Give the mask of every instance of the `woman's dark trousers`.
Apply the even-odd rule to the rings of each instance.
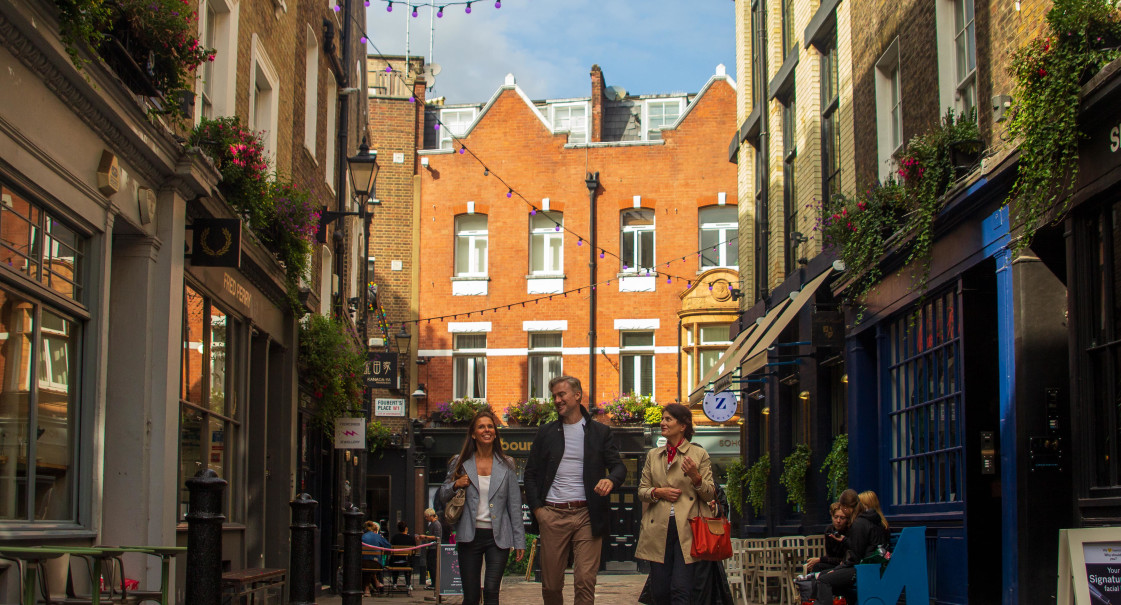
[[[817,577],[815,598],[817,603],[832,603],[834,594],[839,592],[845,594],[851,592],[856,580],[856,570],[854,566],[836,568],[822,573]]]
[[[480,528],[475,531],[474,541],[468,542],[457,542],[456,546],[459,559],[460,574],[463,587],[463,605],[477,605],[480,600],[480,584],[482,584],[482,597],[484,605],[498,605],[502,578],[510,549],[499,548],[494,542],[492,529]],[[486,577],[481,578],[484,559],[486,563]]]
[[[650,581],[650,591],[655,605],[690,605],[693,591],[695,564],[686,564],[682,552],[675,518],[670,516],[665,548],[664,563],[651,562]]]

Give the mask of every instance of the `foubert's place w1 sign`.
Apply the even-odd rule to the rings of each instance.
[[[375,398],[375,416],[382,417],[405,417],[405,399],[380,398]]]

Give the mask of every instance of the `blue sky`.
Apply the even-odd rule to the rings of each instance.
[[[608,85],[620,85],[632,94],[697,92],[722,62],[735,78],[734,2],[727,0],[504,0],[500,9],[495,9],[493,0],[480,0],[472,5],[472,14],[465,14],[463,5],[446,7],[442,18],[435,20],[433,55],[442,69],[429,96],[445,96],[449,103],[485,102],[501,86],[507,73],[513,73],[522,89],[533,99],[577,97],[590,95],[589,69],[599,63]],[[410,29],[410,54],[429,57],[430,8],[421,6],[415,19],[407,5],[394,2],[393,12],[386,12],[386,0],[372,0],[367,15],[367,32],[379,51],[386,54],[404,54],[407,21]],[[430,0],[411,0],[415,4],[425,4]]]

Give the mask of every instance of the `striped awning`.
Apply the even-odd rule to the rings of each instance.
[[[690,394],[689,402],[694,405],[702,400],[706,392],[720,392],[732,386],[733,378],[746,376],[760,369],[766,364],[767,352],[782,332],[813,297],[819,288],[833,272],[843,270],[843,263],[837,262],[812,278],[799,289],[790,293],[756,320],[754,324],[742,331],[706,374]]]

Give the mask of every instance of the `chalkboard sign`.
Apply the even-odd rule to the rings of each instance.
[[[439,572],[437,580],[437,596],[463,595],[463,587],[459,567],[458,554],[455,545],[447,544],[440,544],[438,548],[438,564]]]

